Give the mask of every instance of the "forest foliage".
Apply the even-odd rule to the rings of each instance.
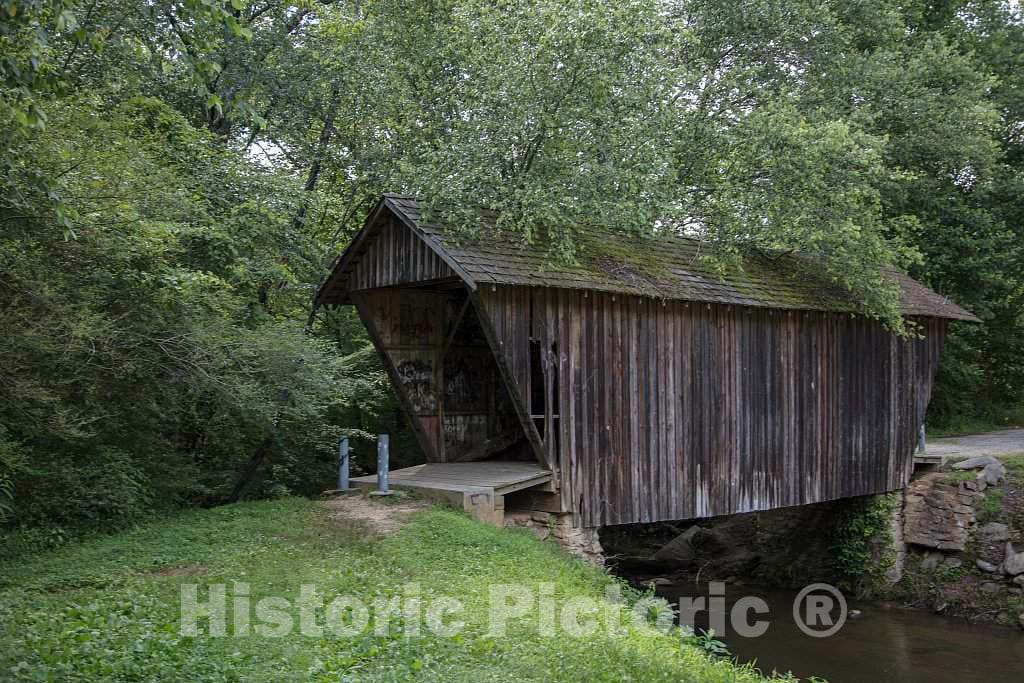
[[[377,359],[351,311],[327,310],[310,319],[313,291],[381,191],[408,192],[446,209],[467,232],[480,205],[498,211],[497,229],[545,243],[552,259],[572,259],[581,224],[642,234],[684,231],[708,241],[708,261],[726,270],[745,249],[798,251],[819,256],[829,277],[858,294],[865,313],[902,332],[895,292],[878,271],[888,264],[905,269],[982,317],[983,324],[956,326],[950,336],[929,420],[938,425],[970,417],[994,420],[1020,404],[1024,375],[1024,25],[1016,5],[992,0],[935,2],[746,0],[739,3],[657,0],[378,0],[374,2],[249,0],[0,0],[0,457],[0,514],[15,526],[117,525],[162,506],[213,504],[234,498],[312,492],[329,486],[338,437],[353,435],[357,459],[368,456],[373,433],[403,430]]]

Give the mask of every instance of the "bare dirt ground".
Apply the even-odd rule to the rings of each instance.
[[[355,493],[333,497],[326,502],[332,517],[342,521],[359,521],[375,532],[384,535],[398,531],[411,514],[429,507],[429,502],[421,500],[391,501],[383,502]]]
[[[926,450],[928,455],[938,455],[961,458],[989,455],[996,456],[1024,452],[1024,429],[1010,429],[987,433],[935,439],[927,441]]]

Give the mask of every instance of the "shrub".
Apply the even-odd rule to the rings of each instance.
[[[13,501],[14,497],[14,474],[23,458],[23,450],[20,444],[9,439],[2,425],[0,425],[0,525],[5,524],[12,515],[14,511]]]
[[[21,481],[16,493],[18,505],[17,519],[27,525],[42,523],[49,525],[66,526],[82,525],[120,528],[127,526],[147,513],[150,500],[144,471],[126,452],[112,448],[100,448],[82,453],[77,458],[59,457],[34,466]]]
[[[843,587],[854,591],[861,596],[878,593],[885,587],[886,573],[895,560],[891,530],[892,514],[899,502],[899,494],[891,493],[851,499],[840,515],[833,537],[833,554],[836,572]]]

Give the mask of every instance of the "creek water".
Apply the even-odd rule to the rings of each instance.
[[[715,637],[726,643],[732,655],[742,662],[752,662],[765,674],[791,672],[800,678],[821,677],[832,683],[886,683],[890,681],[913,683],[1024,682],[1024,631],[937,615],[929,612],[876,603],[856,604],[851,600],[850,609],[860,611],[860,615],[848,619],[838,632],[828,637],[816,638],[802,633],[793,616],[793,604],[798,592],[781,591],[729,585],[725,590],[724,603],[725,633]],[[755,596],[765,601],[769,609],[768,615],[749,614],[746,622],[768,620],[768,630],[759,637],[740,637],[727,626],[735,601],[745,596]],[[709,587],[688,583],[658,587],[657,593],[678,608],[680,598],[709,597]],[[707,629],[710,616],[704,611],[691,620],[694,628]]]

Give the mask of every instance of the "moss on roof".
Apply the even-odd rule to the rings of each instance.
[[[724,269],[704,257],[708,245],[693,239],[676,236],[644,236],[588,229],[577,232],[578,252],[574,263],[560,263],[551,259],[540,240],[533,244],[491,232],[469,237],[457,233],[435,217],[424,218],[417,199],[387,193],[380,201],[422,236],[431,245],[459,266],[473,286],[484,283],[587,289],[661,298],[783,309],[852,312],[859,308],[853,295],[829,282],[819,269],[814,269],[807,259],[794,255],[746,254],[732,267]],[[977,317],[904,274],[893,271],[889,274],[900,287],[903,314],[978,321]]]

